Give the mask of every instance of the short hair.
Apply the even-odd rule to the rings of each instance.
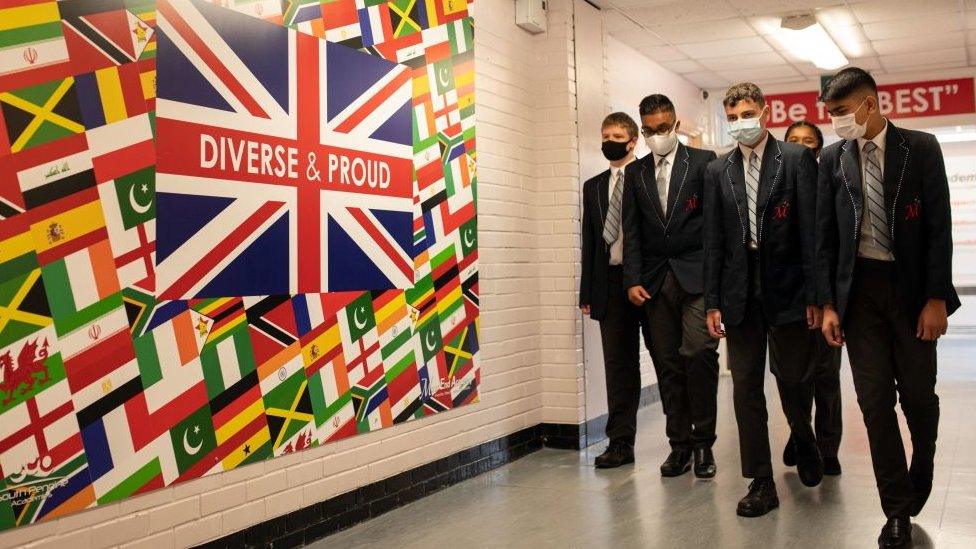
[[[637,138],[639,130],[635,121],[627,114],[623,112],[615,112],[608,115],[602,122],[601,129],[603,129],[609,126],[619,126],[626,129],[629,137],[632,140]]]
[[[791,132],[798,127],[806,127],[812,129],[815,135],[818,144],[817,149],[819,150],[823,148],[824,144],[824,138],[822,132],[818,126],[806,120],[799,120],[789,126],[784,137],[788,138]]]
[[[653,114],[660,112],[666,112],[675,113],[675,107],[669,98],[662,94],[653,94],[644,98],[639,105],[639,114],[642,116]]]
[[[834,100],[838,100],[846,98],[858,91],[867,90],[877,95],[877,84],[873,77],[866,71],[858,67],[849,67],[842,70],[832,77],[830,79],[824,88],[821,98],[822,101]]]
[[[756,84],[749,82],[743,82],[732,85],[726,92],[723,101],[723,105],[729,107],[733,107],[743,100],[749,99],[759,105],[765,105],[765,98],[763,92]]]

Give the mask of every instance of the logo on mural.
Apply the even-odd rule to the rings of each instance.
[[[10,475],[4,480],[7,486],[7,490],[0,494],[0,501],[6,501],[15,507],[24,507],[36,502],[45,500],[55,490],[67,485],[68,479],[62,476],[52,475],[55,469],[55,465],[51,456],[45,454],[22,466],[18,472]]]

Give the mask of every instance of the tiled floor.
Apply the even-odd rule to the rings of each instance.
[[[723,376],[720,387],[719,438],[715,448],[720,472],[714,481],[697,481],[691,474],[675,479],[661,479],[657,468],[667,453],[660,404],[641,410],[636,465],[608,471],[593,469],[593,458],[603,450],[603,443],[580,453],[546,449],[486,475],[461,484],[320,541],[312,547],[426,547],[516,547],[645,548],[750,547],[764,549],[779,547],[803,548],[876,547],[875,539],[883,521],[872,475],[865,431],[850,382],[850,372],[845,360],[843,372],[845,434],[840,456],[845,473],[839,478],[827,477],[819,488],[803,488],[794,471],[785,469],[774,454],[781,507],[763,518],[746,519],[735,516],[735,505],[748,484],[740,477],[736,430],[731,407],[731,381]],[[972,340],[946,340],[940,343],[940,392],[942,415],[934,491],[914,530],[916,547],[976,548],[976,343]],[[772,444],[777,455],[789,434],[777,400],[769,399]],[[767,383],[767,395],[775,395],[774,385]]]

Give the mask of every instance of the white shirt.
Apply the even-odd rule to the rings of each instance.
[[[610,265],[622,265],[623,261],[623,243],[624,237],[622,225],[623,211],[623,200],[621,206],[620,227],[618,227],[618,239],[610,246]],[[618,168],[610,166],[610,182],[608,186],[608,193],[606,197],[608,206],[610,199],[613,195],[619,174],[621,186],[624,182],[622,176],[627,164]],[[623,199],[626,200],[626,194]],[[628,164],[634,160],[632,159]]]
[[[759,143],[753,148],[751,148],[743,144],[739,143],[738,146],[743,156],[744,169],[748,169],[749,158],[750,158],[752,152],[756,152],[760,165],[760,171],[762,163],[765,149],[768,142],[769,133],[767,131]]]
[[[893,261],[894,257],[891,253],[876,245],[874,239],[874,228],[867,216],[870,215],[866,206],[867,156],[864,151],[865,144],[869,141],[873,142],[877,147],[875,153],[877,162],[883,179],[885,171],[885,149],[888,124],[885,118],[885,124],[882,130],[872,139],[858,138],[857,142],[862,172],[862,216],[861,231],[859,240],[858,255],[866,258],[884,261]]]
[[[654,170],[655,182],[657,178],[658,167],[662,159],[666,159],[667,163],[663,170],[664,180],[662,185],[658,185],[657,189],[662,207],[662,211],[667,215],[668,207],[667,201],[672,170],[678,149],[677,143],[672,151],[662,157],[652,153],[654,160]]]
[[[738,146],[743,157],[743,163],[744,177],[749,168],[749,161],[752,153],[755,152],[759,163],[758,167],[761,175],[762,163],[765,149],[769,139],[768,130],[759,143],[753,149],[740,143]],[[750,240],[753,247],[757,246],[757,235],[750,234]],[[758,197],[759,189],[757,186],[756,207],[755,216],[759,216],[758,207]],[[749,222],[755,221],[758,228],[758,218]]]

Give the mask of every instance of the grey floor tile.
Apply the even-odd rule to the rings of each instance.
[[[778,459],[789,433],[770,377],[767,387],[771,444],[781,507],[763,518],[745,519],[735,516],[735,505],[748,484],[740,477],[737,434],[731,407],[731,380],[722,377],[719,394],[719,437],[715,449],[720,474],[713,481],[699,481],[688,475],[674,479],[662,479],[657,468],[668,452],[660,404],[641,410],[636,465],[608,471],[594,469],[593,460],[603,449],[603,444],[578,452],[545,449],[509,465],[312,544],[316,548],[403,547],[528,548],[761,548],[872,548],[883,520],[875,487],[865,431],[850,382],[849,366],[843,368],[845,433],[840,455],[845,474],[838,478],[829,477],[816,489],[807,488]],[[976,395],[976,369],[970,365],[976,342],[949,340],[940,345],[940,393],[942,410],[936,480],[928,505],[916,521],[915,546],[957,549],[976,547],[976,432],[971,417]],[[906,449],[911,443],[904,428]]]

